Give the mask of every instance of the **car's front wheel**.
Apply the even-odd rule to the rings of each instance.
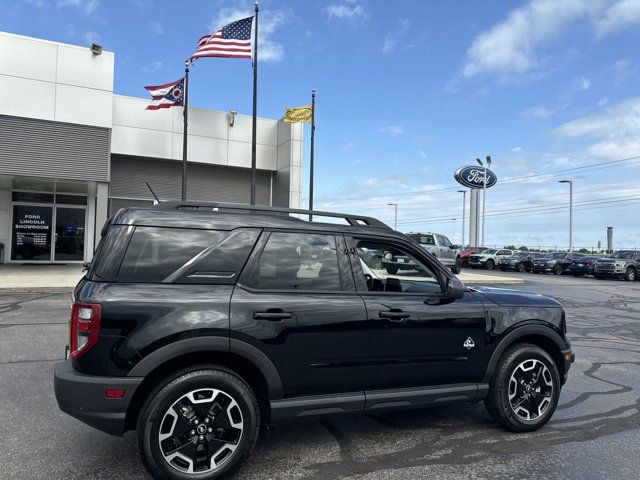
[[[517,266],[517,271],[520,272],[525,272],[525,265],[522,263],[518,263]]]
[[[488,270],[493,270],[495,266],[495,262],[493,260],[489,259],[490,260],[487,260],[485,264],[485,268]]]
[[[635,281],[636,279],[636,272],[635,268],[631,267],[628,267],[625,274],[625,280],[628,281]]]
[[[236,376],[229,372],[212,368],[200,367],[177,375],[154,392],[143,408],[138,420],[137,430],[139,451],[145,467],[154,478],[177,480],[208,480],[226,476],[238,468],[254,447],[258,436],[260,421],[260,412],[256,398],[249,386]]]
[[[462,263],[460,259],[461,258],[457,258],[454,265],[451,268],[452,273],[456,274],[456,275],[461,273],[462,267]]]
[[[485,400],[485,404],[492,418],[508,429],[518,432],[524,432],[538,429],[548,421],[556,409],[559,397],[561,384],[560,377],[557,366],[549,354],[538,346],[530,344],[517,344],[507,350],[500,360],[490,384],[489,394]]]

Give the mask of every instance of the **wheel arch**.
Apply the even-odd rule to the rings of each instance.
[[[135,429],[138,416],[149,395],[165,378],[173,373],[192,366],[203,365],[215,365],[241,377],[254,391],[265,419],[269,419],[269,400],[283,398],[283,387],[281,379],[275,367],[264,353],[247,343],[234,339],[209,337],[182,340],[162,348],[152,353],[132,369],[128,376],[144,377],[143,381],[136,390],[128,406],[125,424],[125,430]]]
[[[515,329],[504,337],[492,353],[482,382],[489,383],[497,367],[499,361],[506,350],[514,344],[523,343],[529,343],[538,346],[550,354],[554,361],[562,378],[565,370],[565,363],[562,351],[568,347],[559,334],[550,328],[542,325],[526,325]]]

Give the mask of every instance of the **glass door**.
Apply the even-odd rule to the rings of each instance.
[[[56,207],[55,216],[54,261],[84,261],[85,236],[85,224],[86,208]]]
[[[52,218],[53,206],[24,205],[13,205],[13,224],[12,241],[11,260],[31,262],[29,261],[51,261],[52,231]]]

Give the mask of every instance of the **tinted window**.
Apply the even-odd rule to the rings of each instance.
[[[436,236],[438,237],[439,242],[442,246],[451,247],[452,245],[448,238],[441,235]]]
[[[139,282],[154,283],[161,282],[212,244],[216,243],[224,236],[225,232],[206,230],[150,227],[136,227],[123,260],[118,276],[118,281],[125,282]]]
[[[409,236],[414,240],[421,244],[428,245],[435,245],[435,241],[433,235],[432,235],[410,234]]]
[[[329,235],[273,232],[259,258],[256,269],[247,285],[258,289],[277,290],[288,290],[335,291],[340,290],[340,279],[335,236]]]
[[[360,240],[357,244],[357,251],[364,276],[369,290],[379,292],[410,293],[441,293],[442,291],[438,277],[435,273],[412,255],[403,249],[382,243],[374,243]]]

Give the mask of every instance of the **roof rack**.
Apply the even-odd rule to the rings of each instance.
[[[379,228],[390,229],[388,225],[374,218],[360,215],[354,215],[322,211],[263,206],[233,203],[215,202],[183,201],[165,201],[155,205],[154,208],[168,210],[209,210],[214,211],[215,209],[228,210],[241,210],[249,212],[284,213],[302,214],[311,216],[316,216],[341,218],[347,221],[350,225],[357,226],[367,226]]]

